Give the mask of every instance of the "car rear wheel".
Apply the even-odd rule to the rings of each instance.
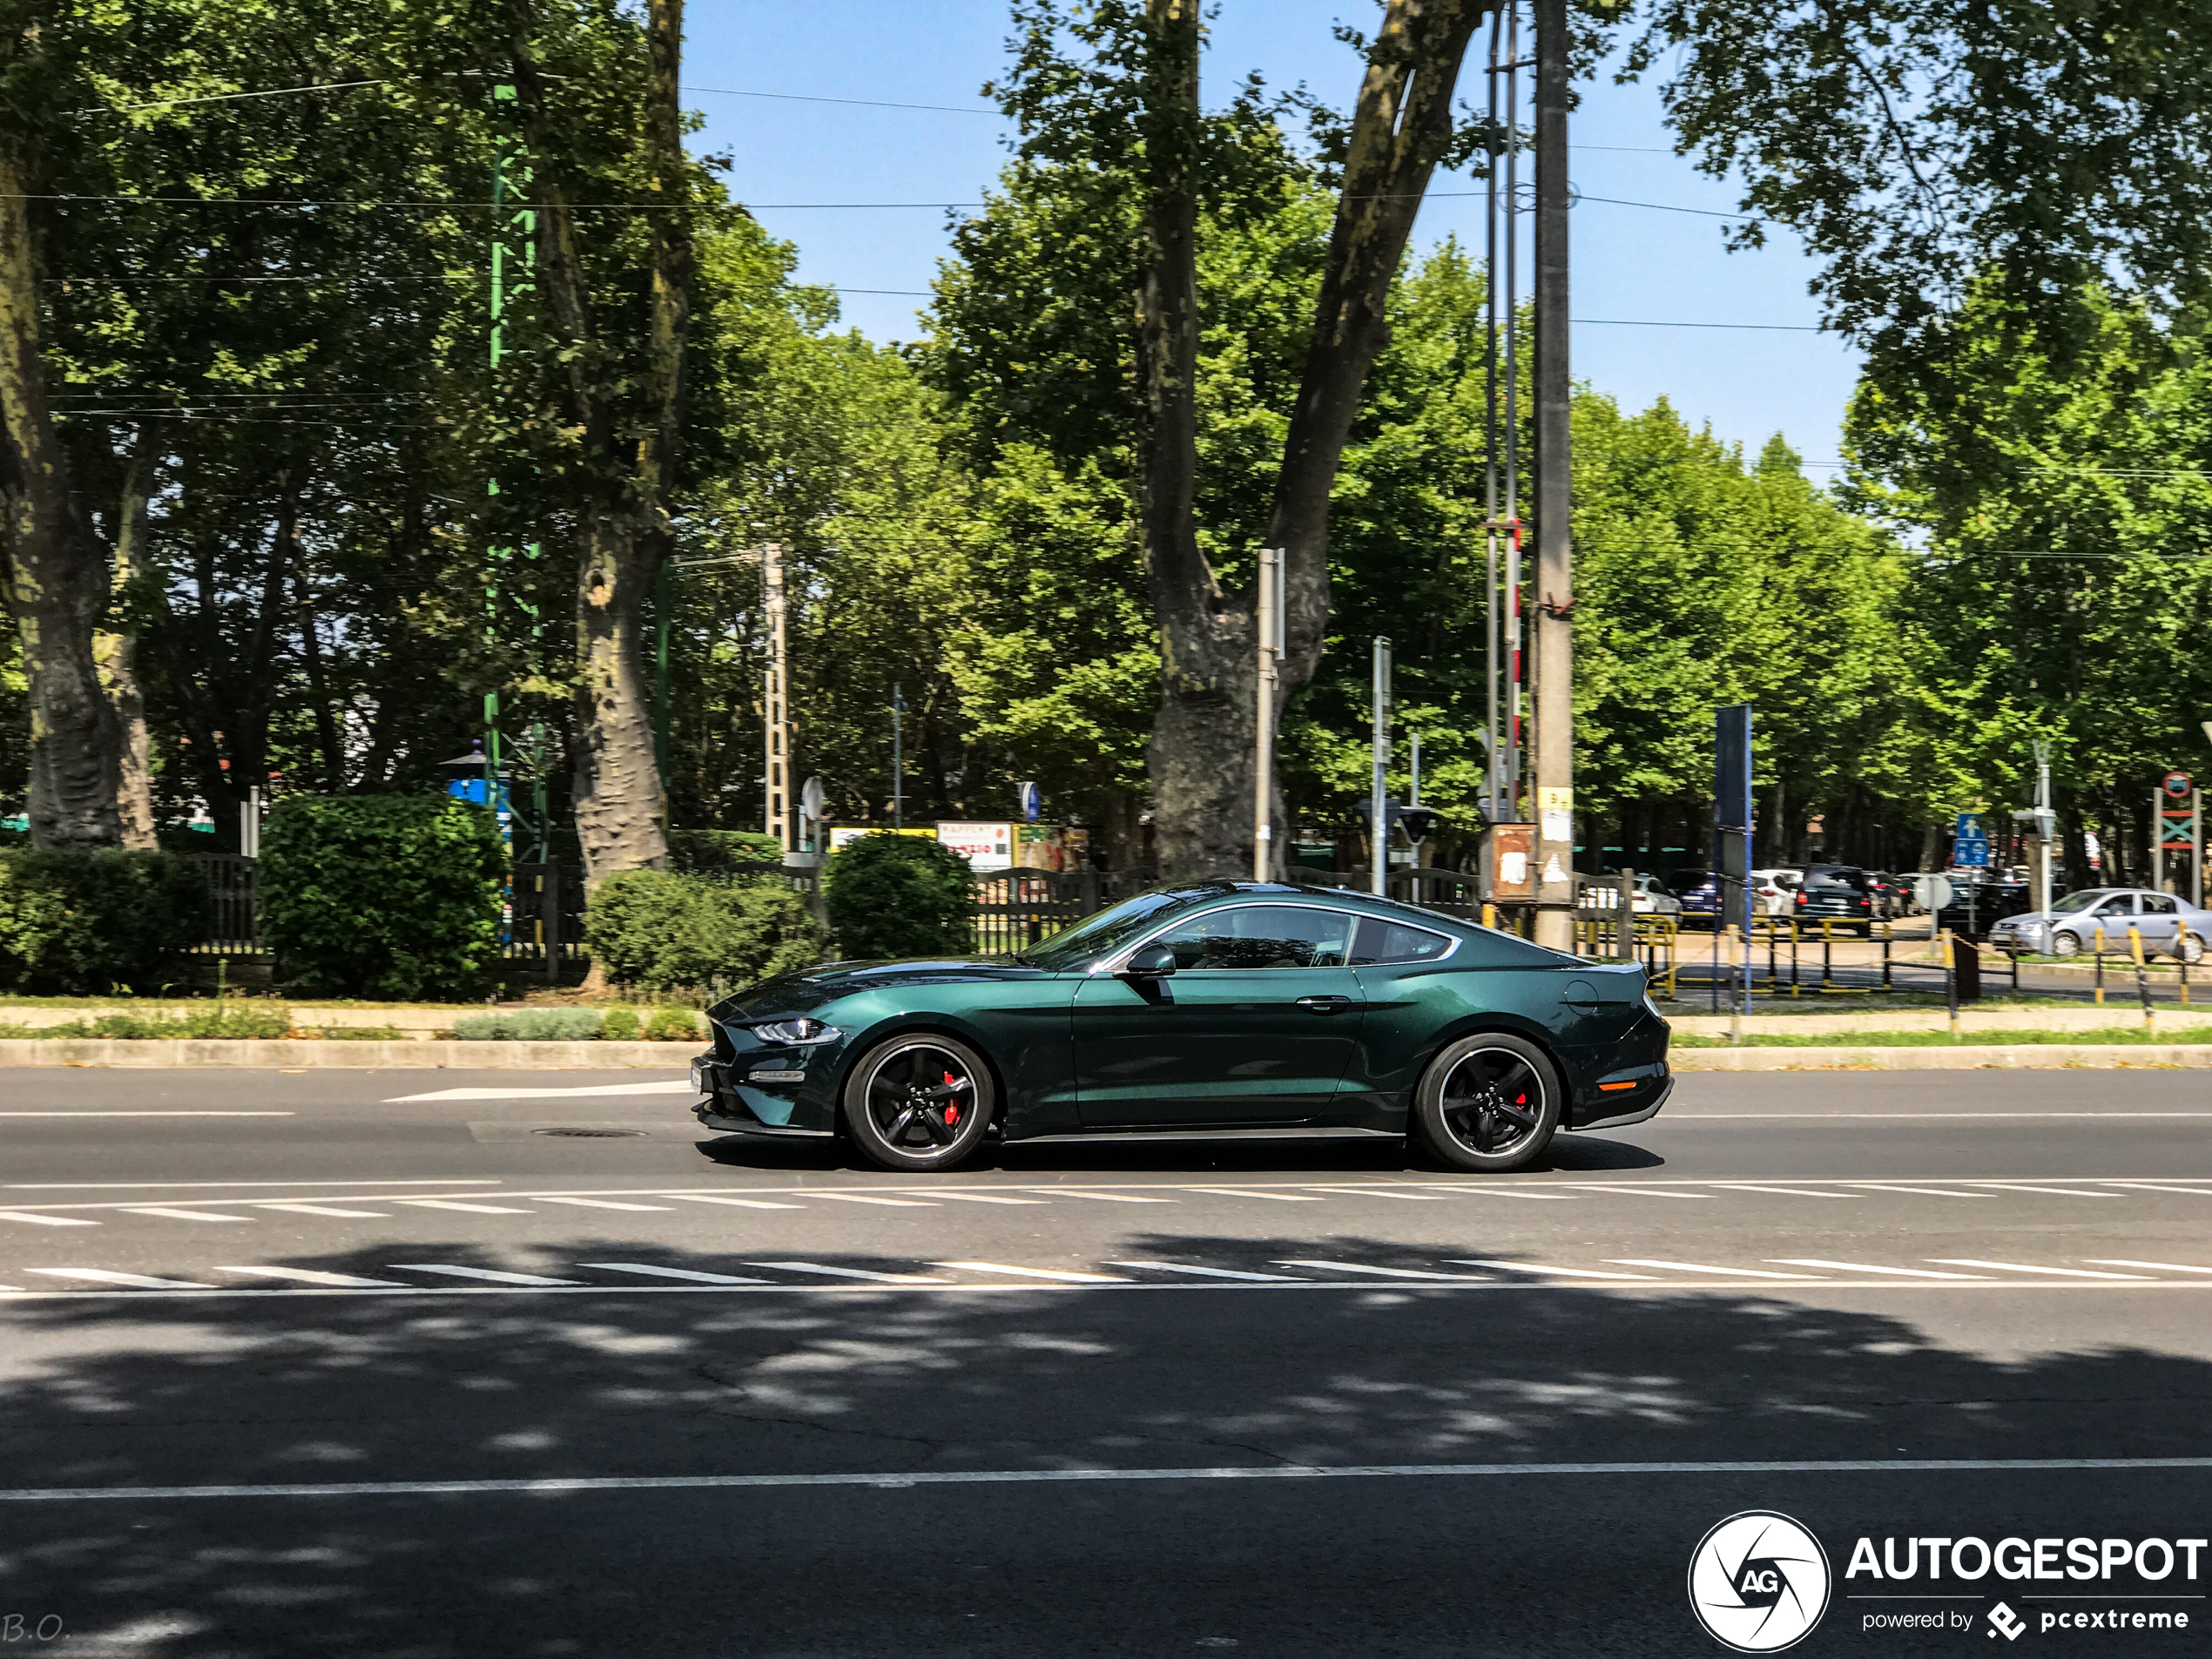
[[[2196,965],[2203,957],[2205,947],[2202,939],[2193,933],[2184,930],[2181,934],[2172,954],[2183,962],[2192,966]]]
[[[989,1069],[977,1052],[955,1039],[933,1035],[891,1038],[870,1049],[852,1069],[844,1089],[843,1104],[846,1132],[861,1155],[881,1168],[904,1171],[946,1170],[967,1162],[981,1143],[996,1105]]]
[[[1555,1069],[1542,1051],[1527,1041],[1507,1034],[1490,1033],[1461,1039],[1445,1049],[1430,1065],[1417,1087],[1414,1113],[1415,1131],[1431,1151],[1454,1168],[1501,1173],[1525,1167],[1541,1156],[1558,1129],[1564,1092]]]

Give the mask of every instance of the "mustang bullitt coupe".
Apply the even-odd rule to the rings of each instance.
[[[840,962],[772,979],[709,1009],[715,1046],[692,1066],[700,1122],[716,1130],[767,1136],[846,1136],[878,1166],[907,1172],[954,1168],[993,1138],[1316,1135],[1415,1136],[1447,1164],[1474,1171],[1509,1171],[1539,1159],[1557,1131],[1622,1126],[1652,1117],[1669,1095],[1668,1030],[1636,964],[1587,962],[1502,933],[1390,900],[1328,889],[1224,880],[1163,887],[1136,896],[1017,954],[948,960]]]

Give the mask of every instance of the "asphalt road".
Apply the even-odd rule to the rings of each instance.
[[[1685,1577],[1701,1536],[1735,1511],[1772,1508],[1806,1524],[1828,1554],[1831,1602],[1798,1653],[2206,1649],[2212,1548],[2153,1580],[2102,1541],[2204,1538],[2212,1510],[2212,1089],[2188,1072],[1691,1075],[1654,1123],[1560,1142],[1548,1168],[1477,1181],[1373,1143],[1014,1146],[974,1171],[921,1183],[858,1170],[827,1148],[759,1147],[698,1132],[682,1082],[631,1074],[38,1070],[0,1074],[0,1651],[191,1656],[399,1655],[1667,1655],[1726,1652],[1694,1622]],[[1849,1567],[1862,1535],[1895,1553],[1912,1537],[2087,1540],[2105,1577],[1894,1579]],[[2043,1628],[2090,1615],[2188,1616],[2187,1629]],[[2026,1624],[2016,1644],[1986,1622],[2000,1597]]]

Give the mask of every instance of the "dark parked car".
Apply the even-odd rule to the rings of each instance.
[[[1692,918],[1701,918],[1710,926],[1715,925],[1722,909],[1723,881],[1718,873],[1703,869],[1685,868],[1670,873],[1669,884],[1682,905],[1682,919],[1686,925]]]
[[[1871,870],[1866,873],[1870,894],[1874,901],[1874,915],[1877,920],[1888,921],[1898,920],[1913,914],[1913,901],[1911,887],[1904,879],[1892,873]]]
[[[1224,880],[1165,887],[1136,896],[1017,954],[950,960],[837,963],[777,978],[710,1008],[715,1046],[692,1067],[700,1121],[714,1130],[779,1137],[847,1135],[858,1152],[885,1169],[947,1170],[971,1158],[988,1138],[1276,1132],[1414,1136],[1452,1166],[1486,1172],[1518,1169],[1539,1158],[1556,1131],[1639,1123],[1656,1113],[1670,1091],[1667,1024],[1648,995],[1642,966],[1591,962],[1415,907],[1339,890]]]
[[[1807,867],[1795,892],[1790,913],[1802,924],[1832,920],[1856,924],[1861,931],[1870,933],[1876,916],[1876,894],[1867,872],[1858,867],[1836,865],[1815,865]]]
[[[2027,882],[1999,879],[1972,880],[1952,876],[1951,900],[1937,913],[1935,926],[1970,939],[1983,939],[1997,921],[2027,914],[2030,907],[2029,890]]]

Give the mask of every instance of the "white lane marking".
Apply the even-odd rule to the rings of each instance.
[[[667,1205],[642,1204],[585,1197],[549,1196],[536,1201],[598,1209],[633,1211],[667,1211]]]
[[[1316,1185],[1312,1190],[1331,1194],[1412,1201],[1450,1201],[1441,1194],[1420,1192],[1403,1192],[1338,1185]]]
[[[1322,1198],[1314,1196],[1220,1187],[1192,1187],[1184,1190],[1212,1196],[1221,1196],[1283,1202],[1324,1202]]]
[[[757,1261],[745,1264],[761,1268],[812,1274],[876,1283],[900,1285],[941,1285],[948,1282],[922,1275],[888,1273],[801,1261]]]
[[[651,1196],[666,1197],[690,1202],[763,1210],[802,1210],[802,1205],[750,1199],[723,1196],[680,1193],[658,1193]]]
[[[202,1289],[213,1288],[197,1282],[96,1269],[45,1268],[30,1268],[23,1271],[49,1277],[125,1286],[156,1289]]]
[[[383,1103],[401,1103],[448,1101],[476,1101],[595,1097],[629,1096],[695,1096],[688,1080],[558,1088],[522,1086],[508,1087],[462,1087],[389,1098]]]
[[[322,1271],[278,1266],[254,1266],[236,1265],[212,1267],[214,1271],[267,1278],[318,1286],[335,1288],[413,1288],[400,1282]]]
[[[429,1208],[443,1211],[489,1214],[529,1214],[533,1212],[517,1208],[448,1199],[400,1199],[395,1202],[415,1207]]]
[[[1858,1182],[1843,1184],[1855,1188],[1920,1196],[1939,1196],[1960,1198],[1994,1198],[1995,1193],[1960,1191],[1938,1188],[1876,1183]]]
[[[1501,1186],[1457,1184],[1440,1184],[1440,1190],[1470,1195],[1545,1201],[1577,1202],[1570,1194],[1541,1192]]]
[[[2101,1198],[2121,1197],[2119,1193],[2001,1182],[1975,1182],[1975,1185],[2000,1190],[2017,1191],[2061,1196],[2070,1196]]]
[[[2151,1190],[2202,1196],[2212,1195],[2212,1188],[2183,1186],[2139,1181],[2114,1181],[2103,1184],[2134,1190]]]
[[[1229,1280],[1277,1283],[1310,1283],[1310,1280],[1287,1276],[1172,1263],[1116,1261],[1108,1264]]]
[[[1649,1275],[1617,1273],[1583,1269],[1534,1264],[1483,1259],[1463,1259],[1452,1264],[1528,1273],[1554,1275],[1607,1281],[1625,1281],[1652,1282]]]
[[[0,1488],[0,1503],[255,1498],[578,1494],[637,1491],[841,1487],[894,1490],[923,1486],[1099,1482],[1513,1477],[1858,1474],[2045,1473],[2064,1471],[2194,1471],[2212,1469],[2212,1457],[2162,1458],[1874,1460],[1851,1460],[1455,1464],[1303,1466],[1274,1464],[1152,1468],[1066,1467],[1048,1469],[898,1471],[826,1474],[523,1478],[409,1481],[146,1487]]]
[[[1856,1195],[1846,1192],[1825,1192],[1805,1189],[1733,1182],[1712,1184],[1723,1190],[1771,1193],[1820,1198],[1849,1198]]]
[[[368,1184],[359,1181],[231,1181],[8,1184],[6,1190],[144,1190],[154,1189],[235,1189],[277,1187],[290,1189],[336,1186],[359,1188],[366,1184],[389,1186],[437,1185],[446,1187],[504,1184],[500,1177],[449,1179],[409,1178]]]
[[[594,1262],[577,1263],[582,1268],[625,1272],[652,1277],[705,1284],[725,1285],[761,1285],[768,1282],[760,1279],[646,1264]]]
[[[1617,1264],[1649,1267],[1701,1273],[1724,1278],[1752,1278],[1777,1280],[1794,1280],[1817,1279],[1817,1276],[1803,1273],[1785,1275],[1764,1271],[1656,1258],[1607,1258]]]
[[[833,1192],[810,1189],[806,1197],[890,1207],[936,1207],[927,1201],[852,1193]]]
[[[1025,1189],[1031,1191],[1048,1193],[1055,1197],[1062,1197],[1096,1201],[1130,1204],[1159,1204],[1177,1202],[1172,1199],[1134,1196],[1071,1188],[1046,1187]]]
[[[2121,1258],[2086,1258],[2101,1265],[2140,1268],[2157,1271],[2175,1271],[2202,1274],[2212,1274],[2212,1266],[2134,1260]]]
[[[579,1282],[537,1275],[477,1268],[464,1265],[430,1264],[388,1264],[395,1271],[417,1271],[496,1284],[536,1287],[574,1285]]]
[[[266,1117],[295,1116],[290,1111],[232,1110],[18,1110],[0,1112],[0,1118],[217,1117]]]
[[[1042,1199],[960,1191],[933,1188],[929,1190],[934,1197],[948,1200],[1001,1205],[1035,1205],[1048,1202]]]
[[[1297,1266],[1307,1269],[1359,1274],[1387,1278],[1465,1284],[1487,1282],[1466,1276],[1446,1274],[1431,1271],[1402,1269],[1315,1259],[1288,1259],[1278,1261],[1273,1264]]]
[[[1868,1272],[1931,1280],[1967,1280],[1986,1278],[1985,1275],[1974,1275],[1815,1258],[1768,1258],[1778,1264],[1857,1272]]]
[[[2043,1276],[2051,1275],[2103,1281],[2123,1281],[2140,1278],[2140,1275],[2092,1271],[2084,1270],[1969,1258],[1925,1258],[1946,1265],[1973,1267]]]
[[[940,1268],[1003,1274],[1068,1284],[1121,1284],[1130,1282],[1116,1276],[1061,1270],[1047,1270],[976,1261],[940,1261],[930,1264]]]
[[[290,1203],[256,1201],[253,1207],[284,1212],[349,1218],[390,1218],[388,1212],[370,1211],[311,1203]]]
[[[1637,1197],[1676,1199],[1707,1199],[1712,1195],[1707,1193],[1669,1190],[1662,1189],[1633,1186],[1625,1184],[1608,1183],[1605,1184],[1560,1184],[1575,1185],[1576,1190],[1622,1194]]]
[[[201,1222],[247,1222],[251,1217],[200,1211],[153,1206],[141,1206],[129,1208],[125,1213],[158,1217]]]
[[[29,1224],[52,1226],[98,1225],[98,1222],[83,1218],[57,1217],[30,1212],[0,1211],[0,1221],[13,1221]]]

